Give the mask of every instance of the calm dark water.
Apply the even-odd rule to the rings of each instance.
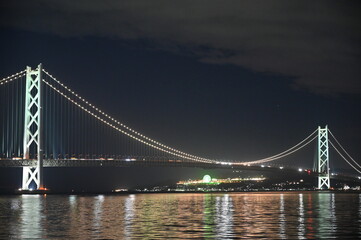
[[[72,239],[161,239],[187,239],[196,238],[223,239],[246,238],[252,239],[265,237],[269,239],[315,239],[348,238],[352,239],[361,238],[361,194],[313,193],[234,193],[230,194],[154,194],[85,196],[67,195],[38,195],[0,196],[0,239],[14,238],[47,239],[51,238]]]

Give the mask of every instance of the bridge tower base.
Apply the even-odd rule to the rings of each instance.
[[[23,159],[37,158],[37,167],[23,167],[23,173],[22,190],[31,190],[31,184],[33,183],[37,186],[34,188],[38,190],[43,188],[43,182],[42,178],[43,172],[43,160],[42,117],[42,90],[41,86],[42,80],[42,66],[40,63],[37,68],[38,69],[33,70],[29,67],[27,67],[26,72],[25,106],[24,138],[23,141]],[[37,152],[34,152],[35,148]]]
[[[328,128],[327,126],[324,128],[318,127],[318,179],[318,189],[329,189],[330,187],[329,166],[329,157],[328,136]]]

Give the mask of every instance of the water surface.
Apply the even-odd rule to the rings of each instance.
[[[73,195],[34,195],[0,196],[0,239],[13,238],[49,239],[53,238],[70,239],[161,239],[189,239],[193,238],[224,239],[260,238],[265,237],[271,239],[315,239],[348,238],[352,239],[361,238],[361,194],[317,193],[243,193],[221,194],[148,194],[126,195],[93,195],[89,196]]]

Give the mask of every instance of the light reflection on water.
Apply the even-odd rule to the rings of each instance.
[[[21,201],[22,203],[20,219],[21,219],[21,224],[23,227],[21,232],[20,230],[20,236],[21,238],[25,238],[29,236],[31,236],[35,238],[40,238],[41,236],[40,220],[42,205],[41,201],[38,199],[42,197],[38,195],[31,195],[29,196],[21,196]]]
[[[130,238],[132,233],[131,229],[133,224],[134,214],[134,207],[135,195],[131,194],[133,195],[128,195],[130,196],[125,199],[124,212],[124,237],[126,238]]]
[[[248,238],[252,239],[263,237],[271,239],[315,239],[348,238],[353,239],[361,237],[361,194],[311,193],[242,193],[220,194],[153,194],[80,196],[72,195],[45,195],[0,196],[0,239],[9,238],[29,238],[33,239],[56,238],[71,238],[92,239],[96,238],[121,239],[143,239],[176,238],[181,239],[200,238],[217,239]]]
[[[298,221],[298,239],[305,239],[305,227],[304,220],[305,222],[304,209],[303,198],[303,194],[300,193],[299,196],[299,207],[298,216],[299,214]]]
[[[286,239],[286,233],[285,235],[286,227],[285,209],[284,206],[284,194],[280,194],[280,199],[279,204],[280,208],[279,221],[280,228],[279,229],[279,234],[281,239]]]

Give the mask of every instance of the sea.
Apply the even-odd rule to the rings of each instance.
[[[256,239],[260,238],[271,239],[361,239],[361,194],[355,193],[320,192],[270,192],[256,193],[174,193],[124,194],[60,195],[0,195],[0,239]]]

